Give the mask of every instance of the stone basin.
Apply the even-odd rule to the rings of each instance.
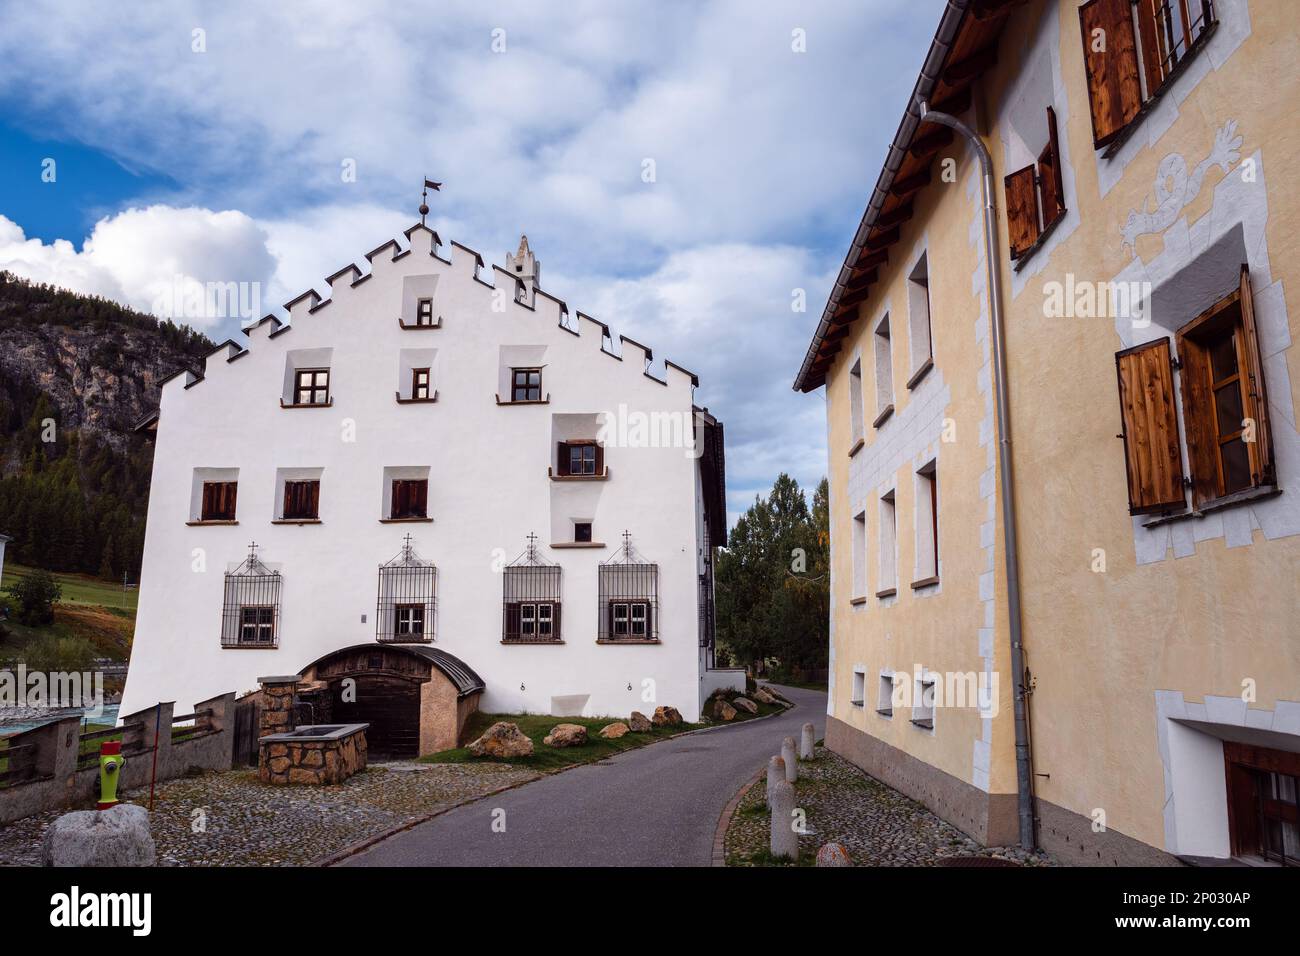
[[[262,736],[259,741],[259,777],[263,782],[275,785],[302,784],[319,786],[337,784],[365,768],[367,763],[366,723],[349,724],[307,725],[286,732]]]

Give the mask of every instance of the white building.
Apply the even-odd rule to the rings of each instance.
[[[718,686],[743,686],[742,673],[712,670],[712,548],[725,542],[722,425],[692,402],[696,376],[669,361],[656,378],[649,349],[610,330],[536,287],[538,265],[524,238],[505,268],[485,269],[479,254],[417,225],[367,255],[369,273],[351,265],[330,277],[328,299],[311,290],[287,304],[289,324],[270,316],[247,330],[248,347],[227,341],[207,358],[203,372],[183,371],[162,384],[159,413],[144,422],[156,440],[137,625],[122,714],[168,699],[184,707],[224,692],[255,690],[259,676],[304,673],[336,651],[395,646],[416,652],[467,689],[482,685],[481,710],[566,715],[622,715],[670,704],[694,721],[704,698]],[[372,684],[371,704],[397,686],[392,680]],[[397,664],[370,653],[375,669],[391,677]],[[354,708],[349,717],[385,720]],[[434,746],[422,732],[420,751]]]
[[[4,560],[6,544],[14,539],[4,533],[0,533],[0,582],[3,578]]]

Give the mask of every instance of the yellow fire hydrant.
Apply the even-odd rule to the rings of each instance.
[[[110,741],[101,743],[100,766],[100,799],[97,804],[97,810],[105,810],[117,805],[116,792],[119,780],[119,773],[126,759],[121,753],[121,741]]]

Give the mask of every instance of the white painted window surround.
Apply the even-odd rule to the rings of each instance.
[[[914,581],[920,581],[939,575],[937,539],[937,467],[935,461],[931,461],[918,470],[915,476],[914,518],[915,522],[915,556]]]
[[[297,369],[331,369],[334,349],[330,347],[324,348],[298,349],[286,351],[283,382],[281,398],[285,405],[293,404],[296,375]],[[330,395],[333,399],[336,383],[331,373],[329,385]]]
[[[855,445],[859,440],[863,439],[865,434],[864,423],[864,407],[861,357],[852,366],[849,379],[851,426],[851,444]]]
[[[853,598],[865,597],[867,593],[867,560],[868,556],[867,543],[867,520],[865,512],[861,512],[854,516],[852,535],[852,546]]]
[[[190,500],[189,521],[199,521],[202,516],[204,484],[208,482],[237,482],[239,478],[239,468],[199,467],[193,469],[193,476]]]
[[[880,569],[879,592],[897,587],[897,540],[895,491],[892,489],[881,497],[879,510],[880,516],[879,538],[880,546],[879,565]]]
[[[883,716],[892,716],[893,710],[894,674],[890,671],[882,671],[879,676],[878,685],[877,712]]]
[[[434,348],[404,348],[399,351],[396,393],[404,400],[412,399],[413,379],[412,371],[416,368],[426,368],[430,369],[429,380],[429,396],[433,397],[438,387],[438,350]]]
[[[318,467],[289,467],[277,469],[275,480],[275,492],[273,500],[273,520],[284,520],[284,502],[285,484],[289,481],[316,480],[321,482],[321,495],[319,505],[320,515],[323,519],[327,504],[325,483],[323,479],[324,468]]]
[[[876,391],[876,412],[879,417],[893,402],[892,352],[890,328],[890,318],[887,313],[876,326],[874,335]]]
[[[866,676],[864,668],[854,668],[852,678],[852,691],[850,703],[855,706],[865,706],[865,684]]]
[[[910,372],[914,376],[932,357],[932,336],[929,293],[928,254],[923,252],[910,274],[907,285],[908,297],[908,316]]]

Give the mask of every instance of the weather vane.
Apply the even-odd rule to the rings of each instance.
[[[422,193],[422,201],[419,210],[421,217],[421,226],[425,225],[425,219],[429,211],[427,203],[427,194],[430,189],[439,191],[442,184],[426,178],[424,180],[424,189]]]

